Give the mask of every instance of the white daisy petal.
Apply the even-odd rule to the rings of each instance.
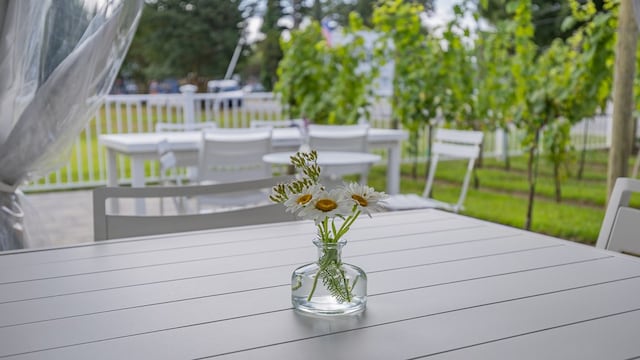
[[[333,218],[339,216],[345,217],[352,214],[353,205],[353,201],[345,197],[344,192],[339,189],[335,189],[328,192],[326,191],[322,191],[313,199],[311,204],[300,211],[300,215],[304,218],[313,220],[317,223],[321,222],[326,218]]]
[[[318,195],[321,191],[321,187],[318,185],[313,185],[304,189],[300,192],[295,194],[289,194],[287,199],[284,203],[287,211],[293,213],[298,213],[307,206],[311,205],[313,201]]]
[[[382,207],[380,201],[386,198],[386,194],[382,192],[378,192],[373,188],[368,186],[355,183],[350,183],[344,187],[345,194],[347,198],[352,199],[361,211],[371,216],[371,212],[381,211]]]

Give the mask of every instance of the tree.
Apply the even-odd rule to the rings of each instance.
[[[441,51],[442,68],[440,69],[444,86],[444,94],[440,108],[444,120],[450,123],[455,123],[458,128],[472,128],[477,130],[482,127],[477,117],[478,103],[478,68],[472,46],[471,29],[464,23],[463,19],[468,10],[465,5],[457,5],[453,8],[454,18],[447,23],[442,34],[443,49]]]
[[[510,3],[509,10],[514,16],[510,26],[513,36],[513,55],[510,62],[511,73],[514,79],[514,105],[512,109],[512,114],[515,124],[521,129],[525,131],[525,136],[522,141],[528,155],[527,166],[527,178],[529,187],[527,211],[525,221],[525,229],[529,230],[531,227],[537,179],[539,144],[541,132],[547,121],[555,116],[553,109],[550,105],[551,99],[545,89],[545,75],[536,62],[537,47],[533,41],[534,30],[531,20],[531,3],[527,0],[518,0]]]
[[[159,0],[152,2],[146,2],[138,30],[124,65],[125,68],[138,68],[143,76],[147,79],[169,77],[183,77],[190,73],[213,78],[223,77],[241,33],[238,27],[242,20],[241,13],[235,0]]]
[[[563,20],[572,13],[569,1],[545,0],[531,0],[532,21],[534,28],[534,43],[538,46],[540,50],[544,49],[552,43],[555,38],[567,39],[582,23],[575,23],[570,27],[563,27]],[[480,15],[492,24],[496,24],[503,20],[511,18],[507,9],[510,0],[476,0],[479,2],[486,2],[486,6],[478,6]],[[595,0],[594,3],[598,12],[603,11],[605,0]]]
[[[263,22],[261,30],[266,36],[258,45],[258,50],[261,54],[262,64],[260,75],[261,82],[267,91],[271,91],[277,80],[277,71],[278,65],[283,56],[282,50],[280,46],[280,40],[282,29],[278,24],[283,15],[283,10],[279,0],[267,0],[267,6],[266,11],[263,17]]]
[[[323,41],[319,24],[315,21],[305,28],[291,31],[291,37],[288,41],[280,40],[284,55],[278,66],[278,81],[274,87],[274,92],[278,93],[290,118],[296,118],[305,117],[313,119],[327,117],[326,107],[323,103],[327,100],[321,96],[328,91],[329,83],[323,74],[322,67],[324,59],[322,48],[317,44]]]
[[[578,83],[572,81],[572,76],[577,66],[578,52],[573,48],[569,47],[564,41],[558,38],[544,52],[540,57],[538,63],[539,67],[547,71],[547,83],[545,90],[549,99],[546,103],[551,109],[550,115],[554,117],[547,119],[543,130],[543,146],[545,150],[545,156],[552,164],[556,202],[561,202],[561,184],[564,174],[562,165],[569,161],[571,146],[570,130],[573,124],[581,120],[579,105],[575,102]]]
[[[373,14],[376,7],[380,2],[376,0],[357,0],[353,1],[345,1],[329,2],[333,4],[326,11],[326,13],[331,14],[333,19],[343,26],[348,23],[349,14],[353,12],[357,13],[363,20],[365,26],[369,27],[373,27]],[[434,0],[411,0],[405,2],[421,5],[424,11],[429,12],[433,11],[434,7]]]
[[[437,112],[445,96],[445,89],[443,85],[448,74],[443,69],[442,52],[439,39],[425,33],[421,24],[420,15],[424,12],[424,8],[419,4],[397,0],[388,0],[380,4],[375,10],[373,16],[374,30],[382,35],[378,42],[378,50],[375,55],[383,61],[393,61],[394,68],[392,104],[394,127],[400,124],[410,132],[410,151],[415,156],[418,151],[417,143],[421,132],[426,126],[430,126],[437,116]],[[412,172],[415,178],[417,172],[417,162],[414,161]]]
[[[358,32],[363,28],[361,20],[353,13],[349,26],[345,30],[345,42],[341,44],[328,44],[322,35],[320,25],[315,21],[305,28],[292,31],[290,40],[282,42],[284,56],[278,68],[279,78],[274,91],[280,94],[290,117],[304,117],[316,123],[347,124],[355,123],[362,118],[367,119],[368,115],[367,109],[371,99],[372,81],[378,71],[374,63],[368,71],[360,67],[367,56],[363,38]]]
[[[617,5],[612,1],[607,1],[604,5],[605,11],[599,11],[595,4],[591,2],[584,3],[578,0],[571,0],[572,15],[565,20],[565,26],[573,26],[574,22],[583,24],[568,40],[568,45],[579,53],[575,60],[576,66],[572,66],[571,74],[572,78],[571,92],[564,111],[565,115],[575,123],[583,119],[592,117],[599,111],[604,111],[610,98],[613,79],[611,75],[613,73],[615,32],[617,25],[617,11],[613,11],[613,7]],[[589,121],[585,123],[584,137],[577,177],[581,180],[585,161]]]
[[[511,107],[514,102],[514,78],[511,72],[510,64],[508,60],[513,53],[509,23],[501,21],[494,25],[493,31],[480,31],[476,41],[475,53],[477,61],[476,90],[474,97],[476,103],[475,110],[477,119],[484,122],[484,128],[488,130],[503,129],[503,147],[502,152],[505,163],[505,167],[508,171],[510,167],[508,148],[508,142],[510,126],[512,122]]]
[[[634,17],[633,5],[631,1],[621,1],[618,26],[618,36],[616,48],[615,84],[613,102],[614,106],[613,115],[612,145],[610,149],[607,175],[607,199],[613,188],[615,182],[618,177],[626,176],[628,172],[628,161],[632,146],[633,132],[632,120],[633,100],[633,81],[635,74],[635,59],[637,44],[637,28]]]
[[[514,45],[511,65],[515,88],[515,95],[514,119],[519,128],[525,131],[526,135],[523,142],[528,154],[527,168],[529,187],[529,195],[525,228],[530,229],[532,220],[539,156],[540,139],[544,132],[544,143],[548,158],[554,165],[554,174],[556,185],[556,198],[560,201],[560,166],[567,158],[570,141],[569,137],[571,125],[594,113],[599,100],[603,99],[603,92],[607,87],[606,75],[592,74],[595,65],[594,60],[603,58],[593,56],[593,51],[607,41],[602,39],[592,39],[585,41],[584,34],[594,34],[601,37],[603,32],[579,32],[567,42],[560,39],[554,40],[546,49],[539,51],[533,41],[533,28],[531,24],[531,3],[526,0],[519,0],[510,3],[509,10],[513,12],[513,35]],[[608,26],[607,17],[598,17],[601,25]]]
[[[42,44],[42,53],[49,55],[42,59],[43,65],[39,81],[42,83],[48,78],[55,69],[74,49],[83,35],[89,23],[96,13],[98,9],[98,5],[94,3],[93,8],[83,6],[84,4],[80,1],[63,1],[52,3],[49,9],[50,14],[48,26],[52,28],[55,27],[56,32],[47,33],[48,36]],[[66,34],[66,37],[60,36],[60,33]]]

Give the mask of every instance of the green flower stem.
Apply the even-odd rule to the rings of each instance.
[[[320,261],[319,262],[319,268],[313,282],[312,288],[307,299],[307,301],[311,301],[312,296],[315,292],[319,278],[323,276],[322,275],[330,262]],[[324,252],[323,257],[328,256],[327,252]]]
[[[309,302],[313,296],[313,295],[315,292],[317,285],[317,283],[321,273],[322,273],[322,267],[320,267],[314,279],[313,283],[312,288],[308,296],[307,301]]]
[[[340,273],[342,278],[346,296],[347,303],[352,301],[351,296],[351,290],[348,285],[348,282],[345,276],[345,273],[341,268]]]
[[[319,262],[319,269],[313,281],[312,287],[306,301],[310,302],[317,288],[318,281],[321,277],[324,282],[331,283],[337,279],[333,280],[330,269],[335,267],[335,275],[339,276],[339,285],[337,286],[343,290],[336,290],[335,286],[331,292],[336,291],[341,295],[332,295],[348,302],[352,301],[352,288],[349,287],[349,283],[344,271],[340,267],[337,254],[339,249],[325,249]],[[346,217],[338,230],[335,223],[335,218],[331,220],[331,225],[329,225],[329,218],[326,218],[321,222],[317,224],[318,232],[320,238],[323,244],[336,244],[341,237],[346,234],[362,211],[355,209],[353,215]]]
[[[335,241],[336,241],[340,238],[346,233],[347,233],[350,228],[350,227],[355,221],[357,219],[361,212],[360,210],[357,210],[354,214],[346,218],[345,221],[340,228],[340,229],[335,236]]]

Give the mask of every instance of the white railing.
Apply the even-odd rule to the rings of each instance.
[[[37,181],[27,184],[23,189],[27,191],[37,191],[93,187],[106,184],[106,153],[104,148],[98,144],[97,139],[100,134],[147,132],[153,131],[156,122],[171,122],[180,123],[212,121],[220,127],[248,127],[251,120],[274,120],[288,118],[282,106],[272,93],[253,93],[244,95],[242,99],[223,98],[220,94],[187,92],[179,94],[110,95],[105,98],[105,103],[87,124],[75,143],[66,165]],[[606,114],[575,125],[572,130],[572,140],[577,150],[582,148],[584,131],[588,131],[587,144],[588,149],[607,148],[610,144],[610,114]],[[516,130],[511,130],[507,139],[498,131],[485,134],[484,149],[484,156],[502,157],[506,153],[513,156],[522,153],[520,145],[521,134]],[[390,103],[383,99],[372,106],[370,123],[372,127],[387,128],[392,127]],[[412,157],[407,150],[402,159],[406,162],[426,160],[426,130],[417,145],[418,153],[424,156]],[[130,182],[129,158],[119,157],[118,168],[121,184]],[[150,161],[146,172],[150,181],[157,179],[158,173],[157,165]]]

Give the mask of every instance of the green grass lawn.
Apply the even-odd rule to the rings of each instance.
[[[582,180],[576,180],[577,164],[573,164],[569,167],[570,173],[562,182],[562,201],[558,204],[554,198],[555,191],[550,165],[541,160],[531,231],[537,232],[588,244],[595,244],[605,212],[606,192],[606,173],[607,151],[592,151],[587,153],[587,160]],[[473,217],[516,227],[523,228],[526,217],[528,186],[526,174],[526,157],[511,157],[511,169],[506,171],[503,162],[493,159],[483,159],[482,167],[476,170],[477,182],[478,186],[471,185],[465,203],[465,209],[460,213]],[[434,186],[433,197],[442,201],[457,202],[466,164],[458,161],[445,161],[439,163]],[[402,166],[401,192],[421,194],[424,188],[425,164],[418,165],[419,173],[417,179],[412,179],[410,163]],[[370,185],[383,190],[386,186],[385,167],[374,167],[370,175]],[[632,198],[632,204],[640,204],[640,199]]]

